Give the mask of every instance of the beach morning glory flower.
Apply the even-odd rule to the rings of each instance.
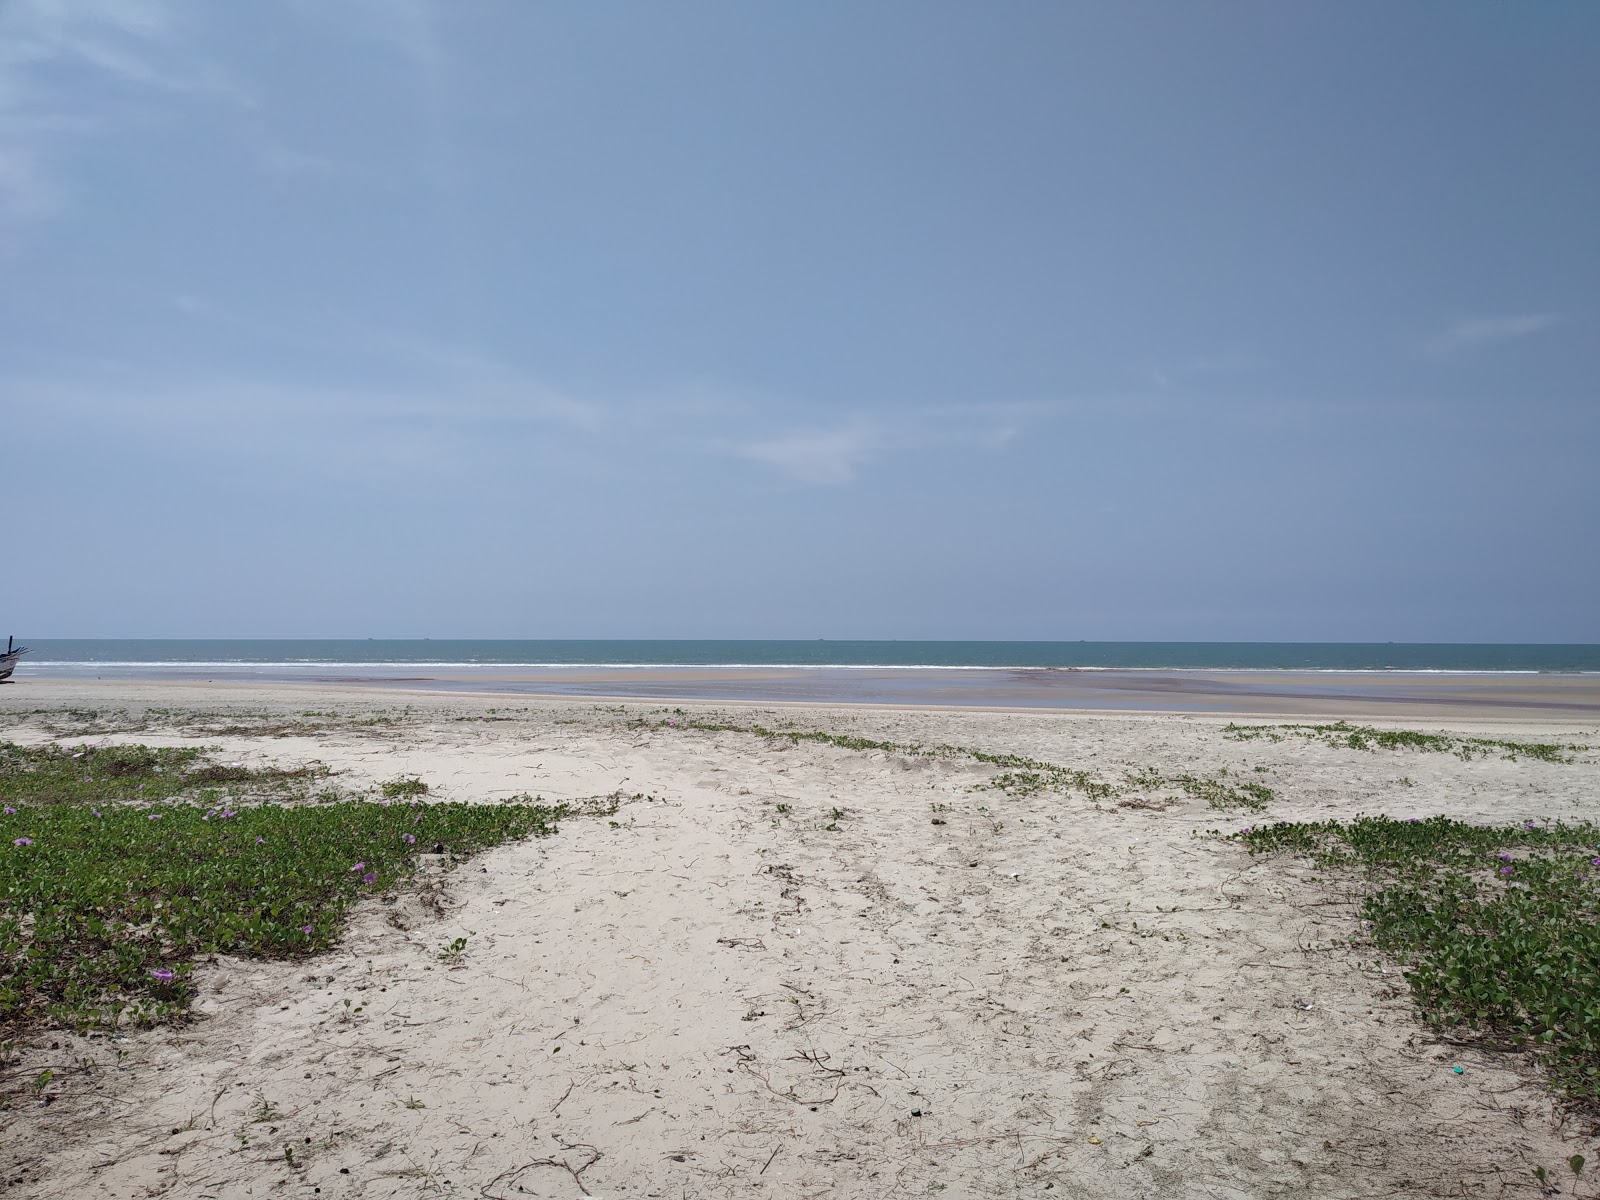
[[[1591,865],[1595,865],[1600,866],[1600,857],[1590,859]]]
[[[160,983],[171,983],[175,977],[175,972],[168,968],[152,968],[150,971],[151,976]]]
[[[364,861],[354,864],[350,870],[355,873],[360,873],[366,870],[366,865]]]
[[[164,815],[160,813],[151,813],[147,815],[147,820],[155,820],[160,819]]]
[[[255,845],[263,845],[265,841],[264,837],[258,836],[255,839]]]
[[[34,844],[33,839],[28,837],[21,837],[14,840],[14,845],[19,847],[26,846],[30,846]]]
[[[1497,856],[1500,861],[1507,862],[1512,861],[1512,857],[1508,854],[1502,853]]]
[[[98,818],[102,818],[103,814],[99,810],[91,808],[91,812],[94,817]]]
[[[402,840],[409,844],[413,844],[417,841],[415,835],[408,833],[402,835]]]
[[[309,935],[313,932],[313,926],[309,925],[302,926],[302,932]]]
[[[17,811],[14,807],[6,806],[3,810],[6,815],[14,815]]]
[[[374,872],[368,872],[362,876],[362,882],[369,885],[375,882],[376,877]]]
[[[1504,866],[1499,869],[1499,873],[1505,876],[1511,875],[1513,870],[1512,866]]]

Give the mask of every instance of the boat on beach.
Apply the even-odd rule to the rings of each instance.
[[[13,638],[8,636],[7,651],[0,658],[0,681],[7,680],[12,674],[21,655],[28,652],[28,647],[15,645]]]

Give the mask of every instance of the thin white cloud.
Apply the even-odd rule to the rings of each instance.
[[[1160,387],[1167,387],[1187,377],[1229,374],[1256,369],[1263,365],[1262,360],[1252,355],[1236,353],[1225,353],[1216,355],[1197,356],[1175,364],[1158,366],[1148,371],[1146,376],[1150,382]]]
[[[254,104],[251,96],[220,68],[200,56],[178,36],[169,5],[160,0],[15,0],[0,4],[0,226],[12,228],[62,211],[64,190],[48,172],[54,142],[62,133],[79,134],[101,128],[102,119],[68,111],[80,102],[77,92],[56,73],[62,66],[90,72],[128,87],[172,93],[207,94],[245,107]]]
[[[828,431],[796,431],[769,438],[724,443],[728,453],[768,465],[801,482],[828,485],[848,483],[855,477],[858,468],[874,450],[874,436],[870,430],[861,427]]]
[[[1513,340],[1535,334],[1559,323],[1563,318],[1559,313],[1541,312],[1536,313],[1470,318],[1459,321],[1426,342],[1424,348],[1434,355],[1446,355],[1488,344]]]
[[[450,17],[451,7],[427,0],[353,0],[335,5],[323,0],[299,0],[295,6],[302,19],[322,33],[331,29],[364,45],[374,46],[404,63],[414,81],[419,134],[417,141],[419,165],[433,186],[446,194],[462,190],[462,175],[451,125],[452,59],[439,25]]]
[[[892,422],[876,421],[862,417],[829,427],[789,430],[740,438],[722,438],[703,445],[707,451],[763,464],[790,478],[807,484],[836,486],[850,483],[871,463],[883,457],[953,449],[998,452],[1013,442],[1022,429],[1017,420],[1000,419],[1007,415],[1017,417],[1014,405],[976,406],[933,407],[895,410]]]
[[[179,93],[212,93],[248,107],[255,106],[255,99],[214,64],[202,63],[192,67],[163,66],[123,46],[115,46],[94,38],[73,37],[64,40],[61,47],[82,62],[110,74],[125,83]]]
[[[338,164],[327,158],[302,152],[281,145],[271,144],[262,148],[258,155],[258,163],[261,169],[268,174],[278,176],[288,176],[326,174],[334,172]]]
[[[27,146],[0,146],[0,228],[53,215],[58,211],[60,204],[59,191],[47,178],[39,166],[36,157]]]

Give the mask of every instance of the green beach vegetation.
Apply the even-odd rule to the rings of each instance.
[[[1224,736],[1237,741],[1263,740],[1280,743],[1290,737],[1298,737],[1338,748],[1369,751],[1406,749],[1434,753],[1451,753],[1467,761],[1497,753],[1512,761],[1522,758],[1558,763],[1572,763],[1575,754],[1592,748],[1583,744],[1522,741],[1502,738],[1473,737],[1361,726],[1341,721],[1329,724],[1288,724],[1242,725],[1231,723],[1224,728]]]
[[[202,749],[135,746],[26,747],[0,742],[0,1032],[9,1038],[41,1022],[78,1030],[172,1020],[193,1000],[195,964],[220,953],[296,959],[327,949],[337,940],[350,905],[404,885],[423,861],[442,865],[510,840],[553,834],[566,816],[616,812],[616,798],[576,808],[525,796],[494,805],[425,801],[426,785],[415,777],[393,780],[362,796],[332,787],[324,767],[262,768],[216,762]]]
[[[1261,782],[1231,780],[1225,767],[1213,778],[1180,773],[1169,776],[1149,766],[1126,772],[1119,781],[1108,781],[1088,771],[1025,756],[943,744],[935,746],[885,741],[819,730],[773,729],[759,725],[738,725],[690,717],[679,708],[673,717],[656,720],[634,718],[629,727],[654,731],[681,730],[743,734],[792,745],[818,743],[852,751],[877,751],[910,757],[959,758],[999,768],[1001,772],[980,787],[1019,797],[1054,791],[1075,791],[1099,802],[1133,792],[1148,793],[1166,788],[1177,789],[1219,811],[1238,809],[1261,811],[1276,797],[1272,789]]]
[[[1600,827],[1588,823],[1530,822],[1514,825],[1475,825],[1440,816],[1419,821],[1363,816],[1346,822],[1284,823],[1248,829],[1234,835],[1254,855],[1295,855],[1321,868],[1352,873],[1362,881],[1362,912],[1373,948],[1399,960],[1421,1017],[1445,1038],[1497,1048],[1534,1050],[1566,1099],[1589,1106],[1600,1105]]]

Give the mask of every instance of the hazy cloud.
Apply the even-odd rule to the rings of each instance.
[[[1532,313],[1527,314],[1472,318],[1459,321],[1425,343],[1425,349],[1434,354],[1445,355],[1482,345],[1521,338],[1544,330],[1560,322],[1563,318],[1558,313]]]
[[[34,154],[26,146],[0,146],[0,226],[53,215],[57,211],[60,201],[58,190],[48,181],[39,167]]]
[[[270,175],[285,176],[328,173],[336,170],[337,164],[330,159],[302,152],[273,143],[262,148],[258,155],[258,162],[262,170]]]
[[[817,484],[842,484],[854,479],[858,467],[874,449],[874,435],[864,427],[830,431],[790,432],[775,437],[725,444],[729,453],[768,465],[802,482]]]
[[[52,139],[64,132],[78,133],[99,128],[99,122],[61,110],[70,107],[77,97],[48,72],[63,65],[89,71],[132,87],[179,93],[205,93],[248,107],[254,100],[219,67],[199,57],[176,37],[168,6],[155,0],[17,0],[0,6],[0,220],[11,225],[54,215],[61,209],[61,190],[47,173]]]
[[[1169,386],[1187,377],[1228,374],[1260,368],[1263,364],[1261,360],[1253,355],[1233,353],[1197,356],[1175,364],[1158,366],[1147,373],[1150,382],[1161,387]]]

